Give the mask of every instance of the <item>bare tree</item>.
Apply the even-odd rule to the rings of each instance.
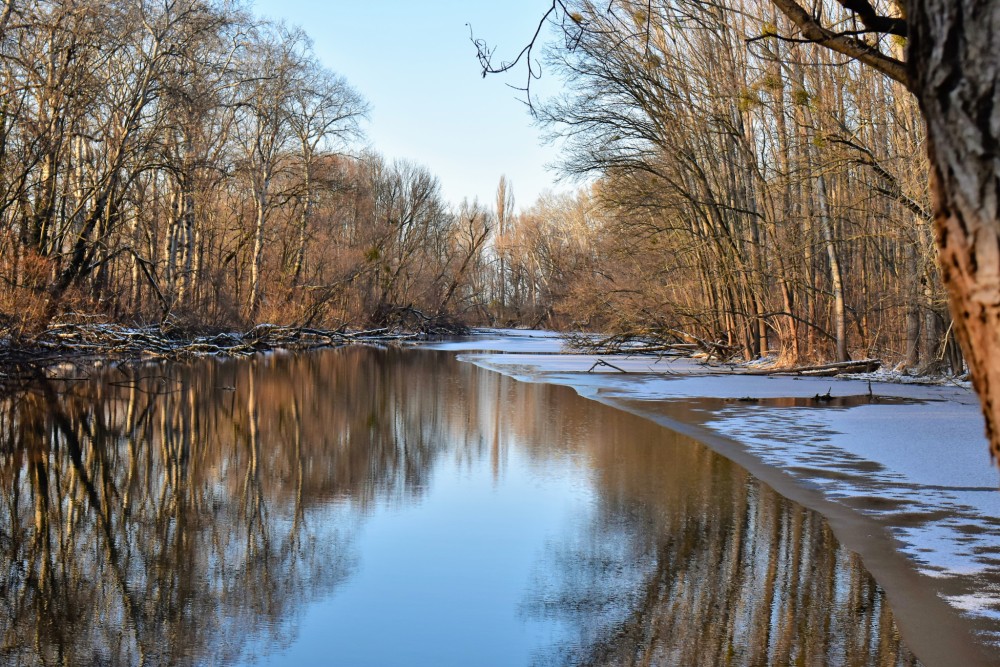
[[[1000,169],[995,155],[1000,136],[996,91],[1000,89],[1000,68],[996,59],[1000,6],[987,0],[970,0],[951,4],[933,0],[910,0],[904,8],[896,3],[838,0],[805,6],[794,0],[771,0],[793,27],[789,32],[773,21],[756,35],[747,35],[750,41],[784,35],[814,43],[847,59],[838,63],[858,62],[909,88],[917,98],[926,124],[932,173],[933,211],[943,279],[948,289],[957,330],[983,408],[993,455],[1000,455],[1000,339],[995,322],[1000,319],[1000,203]],[[570,52],[604,29],[600,13],[608,20],[635,20],[622,38],[648,54],[657,36],[656,15],[663,10],[659,3],[621,0],[596,10],[593,5],[552,0],[531,42],[511,61],[494,62],[492,50],[482,41],[476,42],[484,73],[507,71],[526,59],[529,84],[538,75],[536,42],[547,19],[560,24]],[[695,31],[717,19],[721,5],[687,1],[676,6],[684,21],[674,25],[688,25]],[[892,48],[892,39],[907,40],[906,61]],[[640,82],[646,74],[641,67],[627,72],[625,81]],[[749,10],[760,17],[759,5]]]
[[[235,134],[241,154],[242,169],[253,203],[253,226],[247,306],[248,317],[252,320],[256,318],[263,294],[262,278],[266,227],[274,206],[284,199],[273,191],[277,170],[287,166],[286,153],[293,135],[289,102],[292,95],[301,85],[304,65],[303,49],[307,43],[306,35],[299,30],[290,30],[282,25],[263,24],[247,51],[247,59],[242,65],[245,78],[241,85],[243,91]]]
[[[302,275],[316,194],[316,163],[321,153],[340,150],[350,140],[360,136],[359,122],[368,112],[368,106],[364,99],[340,77],[314,63],[304,74],[303,80],[291,96],[290,122],[298,144],[302,189],[298,196],[300,209],[297,245],[292,270],[292,285],[298,285]]]

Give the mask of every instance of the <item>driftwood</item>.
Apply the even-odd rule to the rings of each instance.
[[[373,317],[373,322],[377,323],[391,329],[399,329],[429,335],[466,335],[471,331],[468,327],[452,318],[447,312],[441,312],[429,315],[411,306],[389,306],[379,308]]]
[[[56,324],[44,332],[36,341],[38,348],[83,353],[117,354],[172,358],[203,355],[243,356],[274,349],[310,349],[335,346],[353,342],[397,341],[415,338],[418,334],[396,333],[386,328],[352,332],[261,324],[245,332],[226,332],[191,338],[178,338],[156,326],[136,328],[110,324]]]
[[[568,334],[564,336],[568,346],[589,354],[642,355],[648,354],[663,355],[690,356],[702,351],[710,357],[725,359],[732,357],[737,350],[724,344],[703,339],[687,333],[673,330],[662,332],[628,332],[599,337],[585,334]]]
[[[719,342],[704,339],[689,333],[672,330],[671,333],[683,340],[705,354],[709,357],[723,361],[734,358],[738,353],[738,347]]]
[[[70,357],[95,356],[178,359],[212,355],[238,357],[276,349],[307,350],[363,342],[394,342],[417,338],[419,334],[398,332],[385,328],[351,332],[263,324],[244,332],[225,332],[193,337],[181,335],[159,326],[133,327],[102,323],[56,323],[26,344],[0,349],[0,365],[11,367],[47,367]]]
[[[793,367],[789,368],[778,368],[747,370],[739,373],[745,375],[788,375],[811,376],[832,376],[849,373],[866,373],[874,371],[881,367],[883,361],[876,359],[864,359],[864,360],[841,362],[818,365]]]
[[[8,391],[13,387],[23,387],[48,374],[48,370],[67,362],[77,365],[82,360],[101,358],[132,360],[152,359],[181,360],[204,356],[242,357],[277,349],[304,351],[353,344],[385,344],[425,338],[427,334],[381,328],[357,331],[335,330],[262,324],[244,332],[223,332],[197,336],[165,326],[130,327],[114,324],[87,322],[55,323],[34,338],[15,342],[0,339],[0,391]],[[64,381],[78,379],[60,373],[58,379]]]
[[[602,366],[608,367],[622,373],[629,373],[625,370],[602,359],[598,359],[587,372],[593,372],[597,367]]]

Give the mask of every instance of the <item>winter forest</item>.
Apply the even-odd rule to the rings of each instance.
[[[530,101],[540,123],[567,147],[560,168],[578,184],[577,191],[514,204],[515,185],[499,174],[495,201],[446,202],[430,170],[365,148],[365,91],[319,63],[303,30],[258,19],[237,4],[221,0],[118,1],[7,0],[0,18],[0,279],[0,316],[8,337],[27,338],[57,321],[94,317],[124,324],[158,323],[182,331],[238,329],[262,322],[319,327],[505,325],[587,330],[710,344],[739,359],[774,353],[787,363],[876,357],[922,370],[960,371],[963,365],[937,269],[930,209],[924,126],[914,97],[898,82],[813,42],[787,38],[795,29],[773,3],[733,0],[698,7],[672,2],[575,3],[553,23],[550,44],[537,43],[530,61],[566,83],[567,95]],[[860,39],[879,39],[882,52],[901,53],[904,39],[859,31]],[[821,5],[831,24],[858,20],[838,3]]]
[[[1000,0],[509,0],[503,3],[394,0],[0,0],[0,665],[626,665],[1000,665],[1000,147]]]

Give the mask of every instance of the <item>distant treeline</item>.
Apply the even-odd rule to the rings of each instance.
[[[254,18],[232,3],[212,0],[30,1],[4,4],[0,19],[0,312],[7,335],[28,336],[68,313],[86,313],[124,322],[170,322],[191,326],[234,327],[263,321],[326,327],[424,323],[512,324],[690,336],[719,342],[747,358],[777,350],[788,361],[876,355],[912,365],[961,367],[933,257],[922,128],[915,104],[900,86],[818,46],[779,39],[784,19],[769,5],[730,0],[691,17],[666,2],[638,2],[630,13],[579,2],[565,27],[568,47],[552,50],[549,63],[572,91],[537,108],[545,125],[567,139],[565,170],[593,178],[593,185],[573,196],[548,196],[517,214],[509,182],[501,178],[496,202],[448,206],[433,175],[421,166],[388,160],[360,149],[367,102],[345,81],[319,64],[303,31]]]
[[[514,255],[505,263],[517,313],[539,300],[564,317],[601,329],[684,333],[725,343],[747,358],[772,350],[788,361],[876,356],[907,362],[910,367],[962,368],[936,263],[930,211],[924,130],[915,99],[901,86],[875,71],[816,44],[779,38],[795,31],[772,3],[734,0],[708,5],[645,0],[632,3],[569,2],[562,25],[564,40],[550,54],[545,70],[563,77],[567,94],[536,107],[544,124],[566,143],[565,171],[597,179],[591,191],[570,201],[543,203],[502,236]],[[824,16],[837,25],[852,26],[850,14],[839,3],[821,3]],[[539,269],[552,255],[551,245],[570,255],[538,282]],[[903,40],[887,41],[880,48],[901,54]],[[537,230],[560,219],[556,236]]]
[[[92,313],[123,321],[172,321],[187,325],[236,326],[260,321],[336,325],[463,312],[469,293],[465,277],[484,242],[485,220],[477,212],[448,211],[435,178],[421,167],[356,151],[367,103],[349,84],[319,64],[303,31],[255,19],[231,3],[211,0],[30,1],[5,4],[0,26],[0,225],[2,229],[0,308],[9,334],[29,335],[65,313]]]

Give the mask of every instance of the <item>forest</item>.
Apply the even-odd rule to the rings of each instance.
[[[0,324],[10,340],[29,340],[56,322],[97,320],[189,331],[240,329],[262,322],[323,328],[509,325],[604,332],[680,341],[705,341],[739,359],[775,354],[784,364],[877,357],[918,370],[962,372],[963,364],[936,262],[924,125],[916,100],[903,84],[811,41],[787,38],[796,28],[773,3],[727,0],[698,8],[671,2],[569,3],[546,54],[537,56],[569,93],[532,102],[540,123],[567,147],[561,169],[580,184],[575,194],[550,194],[517,209],[513,184],[499,174],[495,201],[448,203],[429,168],[372,152],[363,141],[368,104],[361,90],[319,62],[304,30],[260,19],[228,0],[7,0],[0,18]],[[901,53],[905,39],[866,32],[886,52]],[[857,20],[842,4],[825,3],[832,22]]]

